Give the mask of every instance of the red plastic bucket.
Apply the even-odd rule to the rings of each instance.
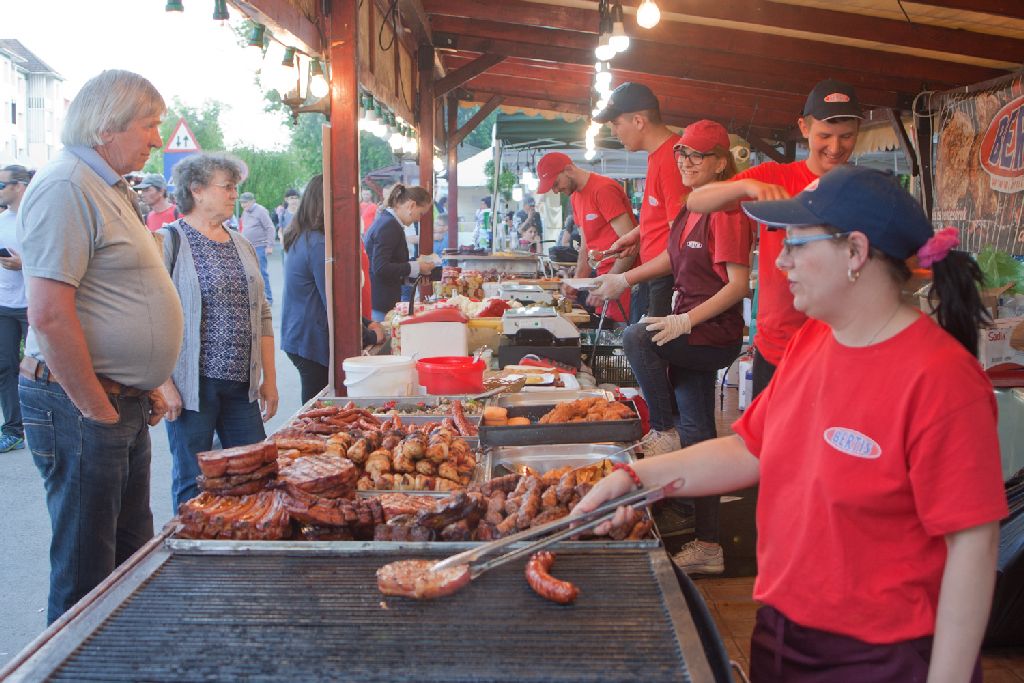
[[[475,360],[467,356],[454,356],[452,357],[431,357],[418,360],[416,364],[420,385],[424,386],[429,394],[438,395],[455,395],[483,392],[483,372],[485,365],[484,360]]]

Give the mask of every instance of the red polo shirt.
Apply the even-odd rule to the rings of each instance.
[[[683,186],[672,148],[680,140],[679,136],[673,134],[653,152],[649,154],[646,180],[640,215],[640,262],[648,262],[666,250],[670,224],[676,217],[683,205],[689,190]]]

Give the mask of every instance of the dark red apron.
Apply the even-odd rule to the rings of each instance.
[[[703,214],[688,235],[683,236],[690,211],[684,208],[673,223],[668,240],[668,248],[674,280],[674,289],[678,294],[673,313],[678,314],[690,311],[713,296],[727,284],[714,270],[711,247],[713,238],[710,226],[709,214]],[[689,345],[729,347],[742,340],[743,328],[742,301],[715,317],[695,326],[690,333]]]

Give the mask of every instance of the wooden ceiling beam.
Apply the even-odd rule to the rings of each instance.
[[[815,82],[827,77],[843,78],[857,87],[860,99],[865,105],[908,108],[913,95],[921,86],[900,92],[894,80],[854,71],[849,72],[762,59],[754,61],[744,56],[703,51],[683,59],[668,59],[662,50],[631,49],[626,55],[620,55],[616,62],[618,68],[638,74],[651,74],[711,84],[720,84],[763,92],[768,91],[804,97]],[[477,36],[461,35],[435,31],[435,41],[438,48],[482,52],[488,51],[515,57],[545,61],[550,63],[593,64],[592,52],[553,45],[544,46]]]
[[[444,77],[435,82],[435,97],[440,97],[474,77],[491,69],[505,59],[504,55],[490,54],[484,54],[479,57],[462,65]]]
[[[410,30],[417,45],[432,45],[433,39],[429,21],[421,0],[397,0],[403,27]]]
[[[299,8],[286,0],[235,0],[234,4],[253,21],[265,25],[280,42],[309,54],[322,57],[326,48],[321,39],[321,33],[317,25],[303,14]]]
[[[1024,5],[1017,0],[908,0],[916,4],[965,11],[976,12],[1017,19],[1024,19]]]
[[[501,104],[503,100],[503,96],[497,95],[493,95],[488,101],[484,103],[476,113],[461,127],[450,134],[447,143],[449,147],[458,145],[464,140],[466,136],[473,132],[482,121]]]
[[[913,82],[914,86],[910,91],[916,93],[923,82],[951,87],[974,83],[1003,75],[1006,71],[840,45],[827,45],[814,41],[703,26],[676,24],[677,28],[667,32],[660,24],[642,39],[632,39],[630,49],[615,58],[615,65],[640,58],[646,63],[675,65],[725,56],[742,60],[747,68],[753,58],[759,64],[767,62],[777,64],[781,75],[809,68],[828,74],[841,72],[849,74],[848,81],[858,86],[857,79],[865,80]],[[593,50],[597,40],[593,35],[547,28],[517,26],[491,21],[438,16],[431,16],[431,25],[436,32],[520,43],[543,48],[555,46],[586,51],[589,64],[594,62]]]

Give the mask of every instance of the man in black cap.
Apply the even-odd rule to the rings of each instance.
[[[135,186],[148,210],[145,219],[147,227],[150,231],[154,232],[162,228],[165,224],[174,222],[181,215],[175,205],[169,201],[167,189],[167,182],[163,175],[156,173],[145,174],[141,182]]]
[[[702,213],[717,211],[744,201],[785,199],[796,195],[819,177],[847,163],[856,143],[862,113],[853,86],[827,78],[817,84],[807,98],[803,112],[797,123],[808,144],[808,159],[784,164],[766,162],[738,174],[728,181],[711,183],[694,191],[687,200],[689,210]],[[758,304],[753,366],[753,395],[757,396],[768,384],[792,335],[804,324],[806,316],[795,309],[786,276],[773,265],[781,250],[784,234],[759,223]]]
[[[651,90],[643,84],[627,82],[617,87],[610,96],[606,108],[593,117],[594,122],[609,124],[613,134],[628,151],[646,151],[648,155],[647,173],[638,227],[619,239],[610,246],[609,250],[623,249],[623,256],[631,256],[638,251],[640,263],[649,261],[665,251],[671,222],[682,207],[687,191],[683,186],[679,170],[674,158],[673,147],[679,138],[662,121],[659,102]],[[670,314],[673,278],[669,275],[637,286],[631,306],[631,320],[635,323],[642,315],[663,316]]]

